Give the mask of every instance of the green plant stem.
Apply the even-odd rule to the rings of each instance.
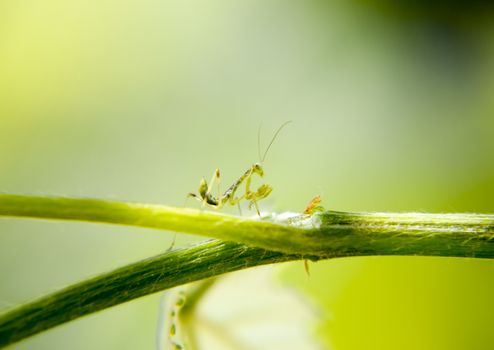
[[[240,244],[215,240],[206,242],[187,248],[165,253],[115,270],[70,286],[59,291],[18,307],[0,316],[0,347],[6,346],[53,327],[91,313],[153,293],[180,285],[229,272],[260,265],[287,261],[301,258],[296,256],[254,248],[250,248]]]
[[[200,235],[290,254],[310,255],[322,258],[353,255],[426,255],[484,257],[489,258],[494,256],[494,216],[474,214],[374,213],[346,213],[329,211],[312,215],[278,216],[273,215],[262,220],[234,216],[185,208],[176,208],[163,206],[100,200],[57,197],[38,197],[2,194],[0,198],[0,216],[27,217],[46,219],[63,219],[137,226]]]
[[[190,248],[166,253],[76,284],[0,315],[0,347],[85,315],[152,293],[186,283],[253,266],[297,259],[308,259],[315,260],[333,257],[364,255],[421,255],[494,258],[494,216],[474,214],[370,213],[346,213],[330,211],[308,215],[271,215],[259,220],[189,209],[184,209],[161,206],[88,199],[24,196],[2,194],[0,198],[0,216],[74,220],[137,226],[203,235],[237,243],[215,242],[204,243]]]

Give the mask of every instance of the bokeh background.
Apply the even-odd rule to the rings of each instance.
[[[265,161],[266,180],[275,190],[263,204],[264,211],[301,211],[312,196],[320,194],[327,209],[354,211],[494,212],[494,6],[480,1],[360,0],[306,1],[150,0],[0,1],[0,188],[1,192],[92,197],[183,206],[185,194],[197,189],[199,179],[220,166],[225,187],[257,159],[257,129],[262,124],[264,144],[283,121],[294,120],[282,131]],[[493,346],[490,323],[494,309],[494,262],[468,259],[403,257],[344,258],[311,265],[311,278],[306,277],[301,262],[275,267],[274,281],[297,295],[316,315],[306,326],[320,346],[329,349],[489,349]],[[4,219],[0,220],[0,310],[93,275],[167,250],[173,236],[157,231],[87,224]],[[15,345],[12,349],[153,349],[155,342],[159,295],[137,300],[59,327]],[[177,242],[182,245],[199,238],[181,235]],[[228,289],[229,299],[235,300],[235,290]]]

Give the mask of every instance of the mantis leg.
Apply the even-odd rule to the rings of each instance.
[[[261,217],[259,209],[257,202],[257,193],[250,190],[251,182],[251,174],[246,180],[245,193],[244,197],[250,200],[249,208],[251,208],[252,204],[254,206],[259,217]]]
[[[210,181],[209,185],[207,185],[205,193],[202,200],[202,208],[204,208],[207,204],[211,205],[212,204],[208,202],[208,198],[211,197],[211,190],[215,182],[219,183],[218,184],[218,197],[220,194],[219,190],[220,182],[220,170],[216,169]],[[214,207],[220,208],[220,203],[219,203]]]
[[[251,200],[251,205],[255,205],[254,206],[259,217],[260,219],[261,217],[258,205],[256,200],[254,199]]]
[[[220,191],[220,170],[217,168],[213,174],[206,193],[211,193],[211,189],[212,189],[215,182],[217,182],[217,194],[218,198],[221,194]]]

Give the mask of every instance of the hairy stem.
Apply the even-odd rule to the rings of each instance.
[[[59,291],[18,307],[0,316],[0,348],[48,329],[91,313],[153,293],[180,285],[229,272],[260,265],[287,261],[301,258],[296,256],[254,248],[250,248],[239,244],[214,240],[199,244],[195,246],[166,253],[132,264],[70,286]]]

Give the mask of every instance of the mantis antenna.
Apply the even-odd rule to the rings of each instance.
[[[277,136],[286,125],[292,122],[291,120],[284,123],[278,128],[267,147],[262,157],[261,158],[260,147],[261,149],[260,144],[261,125],[259,126],[258,133],[258,155],[261,163],[263,163],[269,150]]]

